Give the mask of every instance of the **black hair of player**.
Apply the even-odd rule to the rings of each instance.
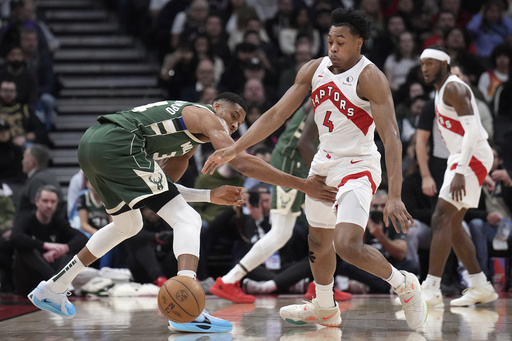
[[[213,101],[213,103],[224,100],[230,102],[235,103],[240,105],[247,115],[248,111],[248,108],[246,103],[243,98],[236,94],[231,92],[226,92],[219,94]]]
[[[333,10],[331,14],[331,26],[338,27],[344,26],[348,26],[351,34],[356,35],[360,37],[365,41],[369,38],[371,30],[371,21],[367,19],[363,11],[358,10],[354,10],[353,8],[338,8]]]

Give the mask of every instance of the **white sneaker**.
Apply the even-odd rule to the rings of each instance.
[[[437,307],[441,308],[445,306],[444,305],[442,293],[440,289],[436,289],[432,287],[425,284],[425,281],[422,285],[421,290],[422,288],[423,297],[429,307]]]
[[[473,305],[479,303],[486,303],[494,301],[498,298],[498,294],[495,291],[491,283],[487,282],[485,285],[481,286],[470,287],[462,292],[462,297],[455,299],[450,302],[450,306],[457,307],[468,306]]]
[[[36,306],[41,309],[46,310],[64,317],[70,318],[74,316],[76,312],[76,310],[72,303],[66,298],[71,294],[69,291],[62,294],[54,293],[50,290],[46,281],[41,281],[39,285],[27,296],[32,303]]]
[[[405,277],[405,282],[397,288],[395,289],[395,293],[399,296],[404,312],[407,323],[410,328],[415,330],[421,327],[425,323],[428,313],[427,305],[423,298],[420,284],[417,278],[414,274],[404,271],[400,271]]]
[[[306,304],[300,304],[285,306],[280,309],[280,316],[286,321],[293,324],[302,325],[309,322],[331,327],[336,327],[340,325],[342,321],[338,304],[339,303],[335,302],[335,307],[331,308],[319,308],[316,298],[309,302],[303,302]]]

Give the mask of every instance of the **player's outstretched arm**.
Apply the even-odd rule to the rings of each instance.
[[[248,131],[233,145],[225,149],[217,149],[207,160],[202,170],[203,174],[209,173],[212,174],[218,166],[232,160],[240,153],[255,144],[263,140],[276,130],[293,114],[303,101],[305,97],[311,89],[311,80],[321,60],[320,58],[307,63],[299,70],[294,83],[277,103],[252,124]]]

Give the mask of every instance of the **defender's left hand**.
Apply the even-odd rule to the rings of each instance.
[[[414,225],[414,221],[412,217],[408,212],[403,203],[399,198],[395,199],[391,198],[388,198],[383,213],[384,223],[388,228],[390,219],[397,233],[404,232],[402,233],[407,233],[410,231],[410,227]]]

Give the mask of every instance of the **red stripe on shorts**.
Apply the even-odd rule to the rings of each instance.
[[[370,172],[368,171],[362,171],[364,172],[354,173],[356,174],[351,174],[343,178],[338,186],[338,188],[344,185],[350,180],[357,179],[366,176],[371,184],[372,190],[372,194],[375,194],[377,187],[374,181]]]
[[[478,180],[480,186],[482,186],[485,178],[487,174],[487,170],[481,161],[480,161],[473,156],[470,161],[469,166],[472,169],[476,176]],[[457,167],[458,163],[454,163],[450,168],[450,170],[454,170]]]

